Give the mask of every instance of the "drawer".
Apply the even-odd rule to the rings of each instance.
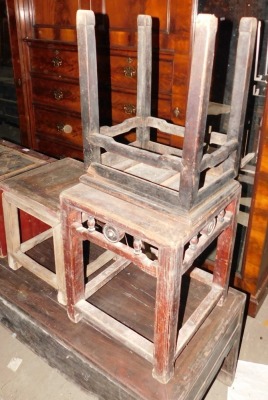
[[[49,75],[55,75],[61,77],[79,78],[78,61],[78,56],[77,51],[73,50],[68,50],[55,47],[42,47],[30,45],[30,64],[31,72],[44,74]]]
[[[84,159],[83,158],[83,150],[78,148],[75,148],[67,144],[55,142],[46,138],[41,135],[36,135],[35,140],[34,148],[40,152],[53,156],[57,158],[71,157],[80,160]]]
[[[135,51],[130,56],[126,53],[119,54],[112,53],[109,60],[108,56],[102,55],[98,56],[98,72],[102,82],[113,87],[119,87],[117,88],[136,90],[137,88],[137,56]],[[160,59],[153,58],[152,77],[152,91],[162,93],[170,94],[172,90],[173,72],[173,60],[169,57],[160,54]]]
[[[47,110],[40,107],[34,107],[35,123],[35,129],[37,133],[43,135],[47,138],[51,138],[52,141],[61,141],[67,144],[73,145],[78,147],[82,147],[82,130],[81,121],[79,117],[73,116],[68,113]]]
[[[33,102],[57,108],[61,108],[67,110],[80,113],[80,89],[78,83],[71,83],[50,79],[39,79],[33,76],[32,80],[32,84]]]
[[[125,93],[113,90],[111,95],[112,97],[112,117],[113,121],[120,122],[124,121],[125,119],[130,118],[136,115],[136,93]],[[161,110],[161,115],[158,116],[165,119],[170,119],[170,98],[162,98],[160,97],[156,99],[153,99],[152,104],[152,115],[157,117],[157,110]]]

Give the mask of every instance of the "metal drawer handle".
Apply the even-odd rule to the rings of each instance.
[[[61,91],[63,90],[57,89],[53,91],[53,95],[55,100],[62,100],[64,96],[63,92]]]
[[[176,118],[178,118],[180,114],[180,111],[178,107],[176,107],[175,109],[174,107],[173,113]]]
[[[51,62],[54,67],[58,67],[62,66],[63,60],[59,57],[55,56],[57,57],[52,58]]]
[[[66,133],[67,134],[73,133],[72,132],[73,129],[71,125],[62,123],[57,123],[56,125],[57,131]]]
[[[132,66],[125,66],[123,70],[125,77],[132,78],[136,76],[136,68]]]
[[[136,109],[135,105],[131,104],[124,104],[123,108],[125,113],[128,114],[135,115],[136,113]]]

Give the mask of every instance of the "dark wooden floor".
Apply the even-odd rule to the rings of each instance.
[[[201,399],[207,389],[221,367],[224,358],[230,349],[229,339],[235,329],[244,300],[243,295],[231,289],[225,305],[214,310],[176,362],[175,377],[166,385],[162,385],[151,377],[152,366],[148,362],[110,338],[100,333],[84,321],[74,324],[68,319],[65,308],[57,303],[55,291],[23,268],[17,271],[10,270],[6,259],[2,259],[0,271],[0,322],[15,332],[20,340],[30,346],[32,350],[45,359],[49,364],[58,369],[87,391],[95,393],[103,399],[145,399],[156,400]],[[155,288],[155,279],[147,275],[131,265],[91,298],[90,301],[106,312],[148,338],[152,341]],[[184,321],[208,291],[207,287],[185,277],[183,288],[183,303],[181,308]],[[40,253],[44,261],[49,255],[51,250],[48,244]]]

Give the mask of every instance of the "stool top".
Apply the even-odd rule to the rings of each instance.
[[[227,188],[222,189],[222,196],[216,195],[217,203],[212,195],[211,201],[207,202],[205,206],[201,206],[194,212],[192,216],[178,215],[173,215],[158,211],[147,206],[131,203],[123,199],[104,192],[97,188],[80,183],[61,193],[60,198],[63,204],[65,202],[77,208],[82,212],[103,222],[114,224],[119,228],[135,236],[139,237],[143,240],[147,240],[152,244],[166,246],[177,246],[181,243],[185,243],[193,237],[195,230],[198,231],[226,207],[232,197],[239,193],[240,195],[240,185],[234,181]]]
[[[43,165],[38,168],[23,173],[17,176],[7,179],[1,183],[1,188],[5,191],[17,197],[26,199],[29,206],[34,207],[42,206],[52,211],[58,212],[59,208],[59,196],[61,191],[70,187],[78,182],[80,176],[84,171],[83,163],[70,158],[66,158],[64,159],[55,161],[55,162]]]
[[[36,167],[44,164],[53,160],[53,159],[23,147],[17,146],[12,147],[0,144],[0,181]]]

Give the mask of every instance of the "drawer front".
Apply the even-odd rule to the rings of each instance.
[[[67,144],[73,145],[78,147],[82,147],[82,129],[81,122],[80,118],[66,113],[46,110],[39,107],[34,108],[35,119],[36,131],[41,134],[52,140],[61,141]]]
[[[32,82],[33,102],[41,104],[48,105],[54,108],[60,108],[71,111],[80,113],[80,91],[79,84],[68,83],[56,80],[42,79],[32,77]]]
[[[79,78],[78,61],[78,56],[77,51],[74,51],[57,48],[41,47],[30,46],[30,56],[31,72],[40,73],[50,75],[54,75],[62,77]]]
[[[136,93],[125,93],[113,90],[112,93],[112,118],[116,123],[121,122],[128,118],[130,118],[136,115]],[[166,119],[170,119],[170,98],[164,99],[166,98],[156,98],[158,99],[153,99],[152,104],[152,115],[157,117],[157,110],[161,110],[161,115],[158,116]]]
[[[118,87],[118,88],[136,90],[137,88],[137,68],[138,68],[136,51],[129,55],[124,53],[120,54],[113,54],[110,56],[110,60],[104,55],[100,55],[98,58],[98,72],[102,82],[112,86],[113,88]],[[170,94],[172,90],[173,70],[173,60],[169,57],[165,57],[164,55],[160,55],[160,59],[153,58],[152,75],[152,91],[160,93]]]
[[[44,137],[38,134],[35,138],[35,142],[34,146],[35,150],[37,150],[45,154],[59,158],[70,157],[81,160],[83,159],[83,153],[82,149],[74,148],[63,143],[59,143],[55,141],[55,142]]]

